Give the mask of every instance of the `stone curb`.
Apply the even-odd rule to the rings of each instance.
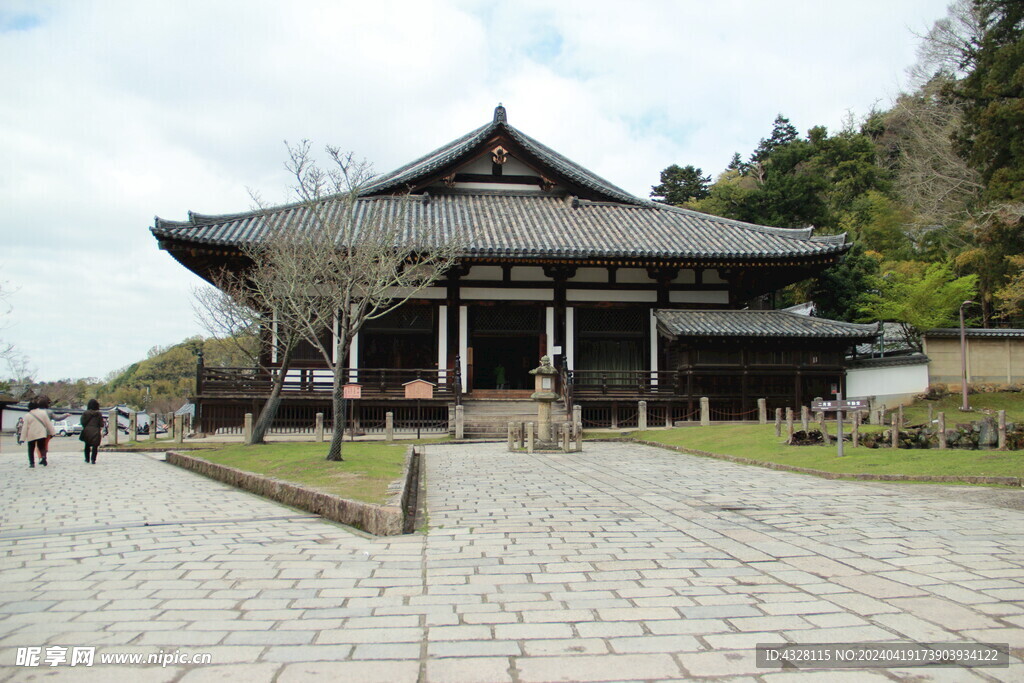
[[[630,442],[676,451],[682,453],[723,460],[740,464],[756,466],[771,469],[812,475],[827,479],[843,479],[867,481],[891,481],[980,484],[997,485],[1017,487],[1024,486],[1024,479],[1017,477],[947,476],[949,475],[914,475],[855,473],[837,473],[778,463],[759,461],[730,455],[718,454],[651,441],[636,439],[629,439]]]
[[[419,455],[411,445],[407,451],[400,492],[391,499],[386,506],[345,499],[338,496],[215,463],[194,456],[172,451],[166,452],[166,462],[286,505],[380,536],[401,535],[406,527],[405,503],[410,493],[415,491],[418,483],[411,481],[417,469],[411,465]]]

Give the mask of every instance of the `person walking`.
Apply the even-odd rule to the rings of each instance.
[[[35,401],[30,403],[30,410],[25,417],[20,438],[27,443],[29,464],[30,468],[35,468],[35,454],[37,448],[39,452],[39,461],[42,466],[47,466],[48,440],[57,433],[47,413],[50,405],[50,399],[45,395],[41,395]]]
[[[103,432],[103,417],[99,409],[98,401],[94,398],[88,401],[87,409],[81,416],[82,431],[79,438],[84,442],[84,455],[86,463],[95,464],[99,447],[101,443]]]

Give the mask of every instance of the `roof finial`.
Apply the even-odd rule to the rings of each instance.
[[[495,108],[494,115],[493,123],[507,123],[507,115],[505,109],[499,101],[499,105]]]

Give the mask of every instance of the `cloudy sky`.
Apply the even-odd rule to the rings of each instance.
[[[312,1],[202,0],[71,1],[0,0],[0,283],[12,292],[0,336],[27,355],[38,379],[97,377],[142,358],[152,346],[172,344],[201,331],[192,312],[189,293],[198,280],[159,249],[148,231],[154,216],[184,220],[188,212],[225,213],[250,209],[249,187],[268,200],[287,198],[283,140],[307,139],[356,151],[383,173],[489,121],[498,101],[507,106],[509,123],[643,198],[668,164],[693,164],[717,175],[736,151],[748,155],[781,111],[803,132],[816,124],[838,129],[849,112],[860,117],[875,105],[886,106],[905,84],[919,34],[944,15],[947,0],[860,0],[856,3],[791,0],[561,0]]]

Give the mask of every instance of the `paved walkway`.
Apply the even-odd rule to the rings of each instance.
[[[893,676],[954,680],[1024,680],[1024,512],[934,497],[918,487],[881,488],[762,470],[626,444],[594,444],[586,454],[510,456],[499,446],[429,446],[427,460],[430,534],[386,539],[369,538],[166,465],[148,456],[101,454],[98,466],[86,466],[75,453],[56,453],[47,468],[28,469],[22,450],[0,452],[0,680],[263,681],[614,681],[725,677],[741,680],[892,680]],[[811,674],[756,668],[754,643],[913,641],[1009,642],[1016,649],[1012,668],[834,671]],[[97,647],[95,666],[16,667],[17,648]],[[210,653],[212,665],[102,665],[101,654],[172,654]]]

